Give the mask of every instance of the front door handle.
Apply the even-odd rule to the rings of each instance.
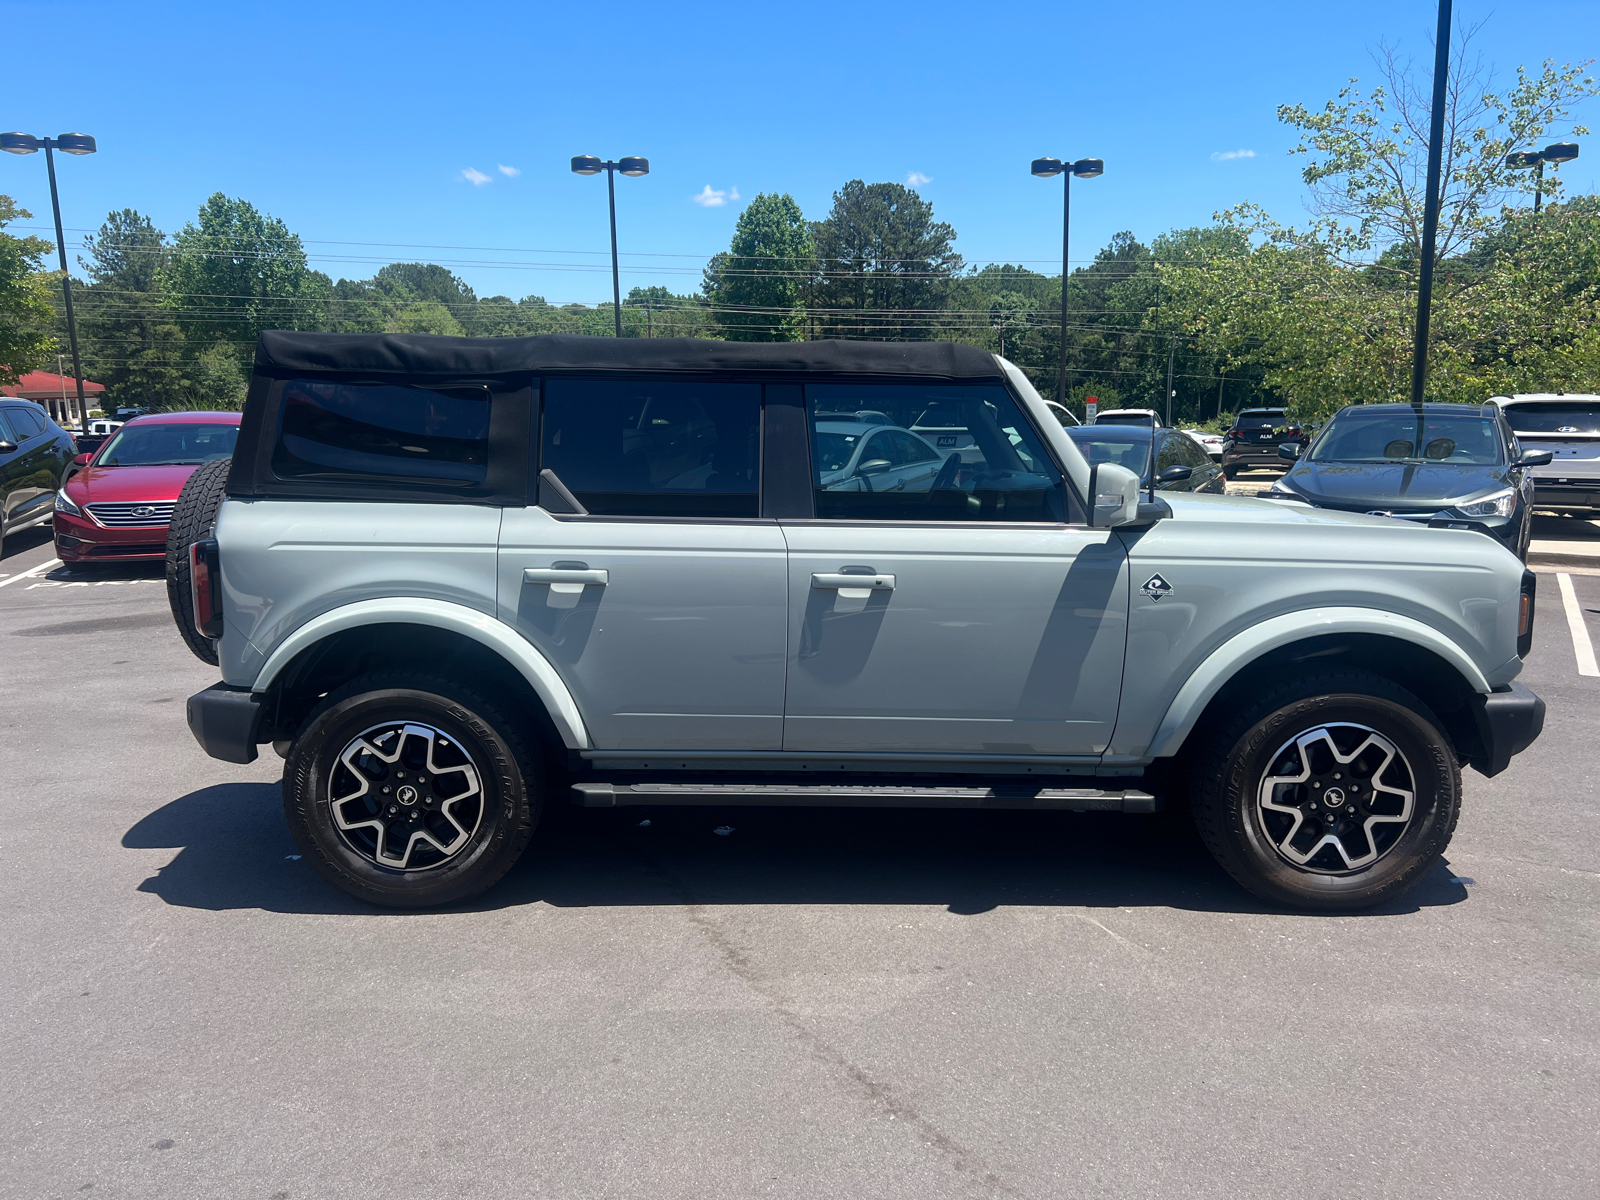
[[[811,577],[813,590],[852,589],[891,590],[895,589],[896,577],[892,574],[878,574],[874,575],[835,573],[814,573]]]
[[[541,568],[525,568],[524,583],[599,585],[603,586],[608,584],[608,571],[603,569]]]

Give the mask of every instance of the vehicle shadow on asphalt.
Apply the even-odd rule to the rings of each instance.
[[[1165,818],[1052,812],[816,809],[627,808],[559,811],[538,833],[528,852],[499,885],[455,911],[501,910],[541,902],[560,907],[775,904],[938,905],[955,914],[976,915],[1007,906],[1162,907],[1210,912],[1271,913],[1284,911],[1251,897],[1216,865],[1191,828]],[[348,898],[325,882],[300,858],[285,826],[278,784],[240,783],[207,787],[173,801],[139,821],[122,839],[128,849],[178,848],[178,855],[139,888],[177,906],[215,910],[247,908],[289,913],[405,916]],[[1371,912],[1391,915],[1462,902],[1468,891],[1441,862],[1404,898]]]
[[[46,524],[6,535],[0,543],[0,561],[16,557],[38,546],[51,542],[53,538],[53,532],[51,526]]]

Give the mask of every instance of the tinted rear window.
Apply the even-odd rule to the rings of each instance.
[[[540,468],[552,470],[590,513],[609,515],[707,517],[759,517],[760,384],[660,382],[645,379],[636,381],[551,380],[545,381]]]
[[[1512,429],[1520,433],[1569,433],[1600,434],[1600,401],[1563,401],[1557,402],[1506,406],[1503,410]]]
[[[272,456],[272,469],[280,479],[347,480],[449,489],[483,486],[487,477],[490,394],[485,386],[436,389],[398,385],[292,380],[283,385],[280,425]]]

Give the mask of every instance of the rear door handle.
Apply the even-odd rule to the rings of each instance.
[[[811,577],[813,590],[851,589],[891,590],[895,589],[896,577],[892,574],[879,574],[875,575],[832,573],[814,573]]]
[[[525,568],[524,575],[524,583],[603,585],[608,584],[608,571],[604,569],[540,568]]]

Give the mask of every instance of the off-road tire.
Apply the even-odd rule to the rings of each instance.
[[[1332,912],[1367,909],[1402,895],[1441,859],[1454,831],[1460,811],[1460,766],[1437,718],[1419,698],[1385,678],[1356,669],[1314,671],[1272,688],[1241,706],[1238,712],[1205,732],[1208,747],[1195,761],[1191,790],[1195,821],[1204,842],[1220,864],[1240,884],[1263,899],[1297,909]],[[1334,722],[1367,726],[1392,742],[1403,755],[1414,781],[1413,815],[1391,847],[1365,867],[1334,873],[1305,869],[1277,852],[1258,814],[1258,787],[1280,748],[1306,730]]]
[[[476,897],[501,879],[525,850],[543,809],[544,773],[536,747],[494,701],[449,679],[413,672],[381,672],[355,679],[326,696],[301,725],[285,764],[283,791],[286,816],[294,840],[315,870],[334,886],[359,899],[390,908],[424,909]],[[481,819],[465,846],[452,857],[428,869],[405,871],[388,869],[351,847],[334,822],[329,788],[338,757],[353,738],[380,724],[401,721],[425,723],[452,738],[477,767],[483,790]]]
[[[214,533],[218,514],[224,497],[231,459],[218,459],[203,464],[190,476],[174,505],[167,541],[165,570],[167,592],[172,615],[185,644],[202,661],[215,666],[219,661],[215,643],[196,628],[192,611],[189,548],[193,543],[210,538]]]

